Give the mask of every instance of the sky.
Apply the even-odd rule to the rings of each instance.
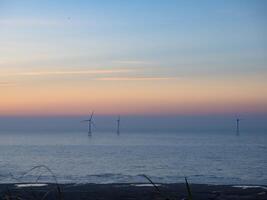
[[[213,116],[267,115],[267,13],[267,2],[263,0],[200,1],[176,0],[145,0],[123,1],[116,0],[102,1],[30,1],[0,0],[0,119],[12,117],[86,116],[94,110],[97,115],[108,116],[118,115],[127,116]]]

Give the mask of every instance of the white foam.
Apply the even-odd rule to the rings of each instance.
[[[21,187],[19,188],[24,187],[40,187],[47,186],[47,184],[41,183],[30,183],[26,184],[16,184],[16,187]]]
[[[267,190],[267,187],[261,186],[252,186],[242,185],[240,186],[232,186],[232,187],[245,189],[256,188],[261,188],[265,190]]]
[[[155,186],[152,184],[131,184],[132,186],[141,187],[152,187]],[[155,184],[155,185],[156,186],[160,186],[160,184]]]

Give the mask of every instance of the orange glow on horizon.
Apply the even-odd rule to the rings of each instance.
[[[122,80],[112,81],[99,81],[93,80],[84,82],[63,80],[59,82],[52,79],[52,81],[36,82],[33,81],[29,83],[25,82],[23,84],[0,87],[1,91],[0,106],[0,115],[85,115],[94,110],[101,115],[118,114],[179,114],[224,113],[247,112],[267,112],[267,94],[263,92],[265,88],[260,79],[253,79],[253,81],[247,81],[247,79],[231,80],[210,80],[174,79],[150,80],[126,81]]]

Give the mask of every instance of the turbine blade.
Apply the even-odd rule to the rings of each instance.
[[[83,120],[79,122],[82,122],[80,123],[91,121],[89,120]]]
[[[94,122],[92,120],[91,124],[92,123],[95,128],[96,128],[96,126]]]
[[[93,117],[94,113],[94,110],[91,114],[90,119],[90,121]]]

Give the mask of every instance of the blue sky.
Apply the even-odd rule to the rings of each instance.
[[[47,1],[43,2],[37,1],[1,1],[1,21],[2,27],[1,40],[4,44],[17,43],[19,52],[28,47],[30,53],[36,52],[46,56],[46,62],[55,62],[66,66],[63,60],[67,59],[72,63],[84,65],[90,59],[94,60],[94,65],[98,66],[111,60],[140,62],[147,65],[155,70],[159,69],[169,75],[175,73],[179,75],[195,74],[200,75],[220,75],[225,73],[241,75],[247,73],[266,73],[266,16],[265,12],[267,4],[265,1],[175,1],[168,1]],[[112,68],[119,63],[113,63]],[[21,57],[29,55],[25,53]]]
[[[266,1],[170,1],[152,1],[147,0],[133,1],[0,1],[0,115],[83,115],[93,110],[104,115],[111,115],[116,113],[133,114],[172,114],[207,114],[266,113],[267,93],[265,89],[267,85],[267,58]]]

